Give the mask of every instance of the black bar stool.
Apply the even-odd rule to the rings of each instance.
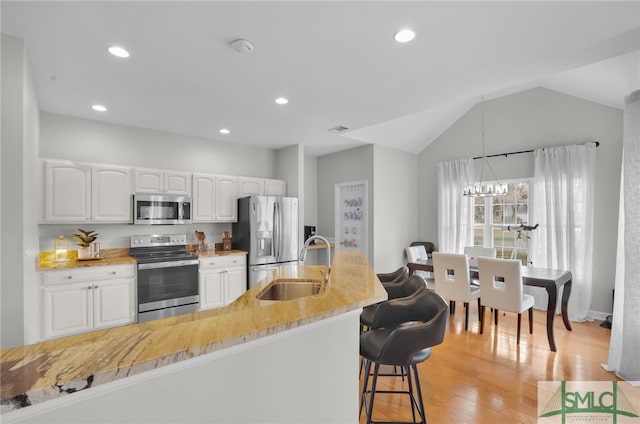
[[[430,357],[432,347],[443,342],[448,322],[448,304],[440,295],[432,291],[422,291],[417,296],[380,303],[377,313],[386,319],[380,319],[381,327],[371,329],[360,336],[360,353],[365,361],[365,372],[361,394],[360,415],[365,408],[368,424],[372,422],[373,407],[376,393],[396,393],[409,395],[411,403],[413,423],[417,423],[416,418],[416,409],[420,417],[419,423],[426,424],[426,418],[417,365]],[[408,377],[408,391],[376,390],[380,365],[401,366]],[[368,385],[372,362],[375,365],[370,389]]]

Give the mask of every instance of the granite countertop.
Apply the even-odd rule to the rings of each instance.
[[[129,256],[129,248],[118,248],[114,249],[102,249],[100,253],[102,258],[93,260],[77,260],[77,251],[73,250],[68,253],[68,262],[54,262],[54,252],[40,252],[36,266],[36,271],[45,271],[61,269],[86,268],[86,267],[103,266],[127,264],[137,264],[136,260]]]
[[[54,252],[43,252],[39,254],[38,261],[36,268],[37,271],[45,271],[61,269],[86,268],[87,267],[116,265],[127,264],[137,264],[136,260],[129,255],[129,248],[116,248],[112,249],[101,249],[101,259],[89,260],[77,260],[77,251],[69,251],[68,262],[54,262]],[[233,255],[247,255],[246,251],[235,249],[226,251],[222,250],[209,251],[205,252],[195,252],[195,246],[189,251],[200,258]]]
[[[285,301],[262,301],[255,298],[273,278],[321,279],[325,266],[282,266],[262,282],[250,289],[230,305],[220,308],[46,341],[32,345],[0,350],[1,383],[0,392],[3,412],[20,408],[174,363],[223,349],[357,309],[386,299],[386,293],[363,254],[352,252],[336,252],[329,279],[323,294]]]

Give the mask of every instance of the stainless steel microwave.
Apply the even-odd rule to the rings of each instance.
[[[177,224],[191,224],[192,220],[191,209],[192,201],[191,196],[137,193],[133,195],[133,224],[154,224],[158,225]]]

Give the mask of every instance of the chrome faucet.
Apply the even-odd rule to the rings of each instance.
[[[326,248],[327,267],[327,271],[325,277],[325,282],[329,277],[330,268],[331,264],[330,249],[330,245],[327,239],[321,236],[317,235],[313,235],[307,239],[302,249],[298,258],[299,262],[305,262],[308,249],[311,242],[317,239],[322,241],[325,244]]]

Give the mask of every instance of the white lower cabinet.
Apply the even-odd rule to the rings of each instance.
[[[91,331],[93,328],[93,300],[92,286],[85,283],[74,283],[44,288],[44,309],[43,313],[44,335],[44,339]]]
[[[199,272],[199,280],[200,310],[204,310],[227,305],[243,294],[247,290],[246,275],[246,256],[243,254],[239,255],[231,255],[216,257],[204,258],[200,259]]]
[[[43,338],[47,339],[85,332],[132,323],[136,321],[135,277],[135,265],[116,265],[91,267],[83,269],[71,269],[42,272],[42,282],[43,303],[42,312]]]

